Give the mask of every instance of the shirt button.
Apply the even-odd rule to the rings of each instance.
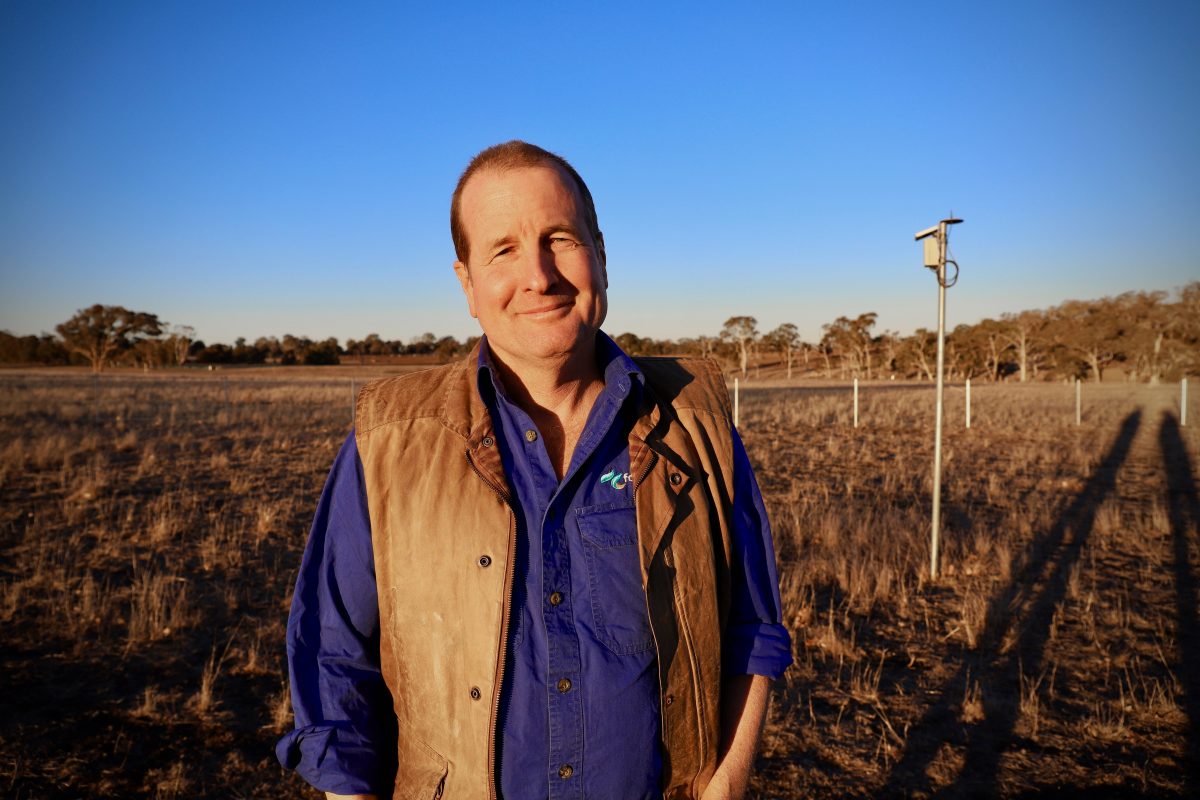
[[[561,678],[557,683],[557,688],[560,693],[567,693],[571,689],[572,685],[571,681],[565,678]]]
[[[480,689],[477,687],[472,687],[470,690],[470,695],[472,699],[477,701],[481,699],[482,694]]]
[[[486,436],[482,439],[482,443],[484,447],[491,447],[494,443],[494,438],[490,436]]]
[[[673,695],[667,695],[665,699],[665,705],[669,707],[673,704],[674,700]]]
[[[492,563],[492,559],[487,555],[483,555],[479,557],[478,562],[479,566],[484,568],[488,567]]]
[[[553,591],[549,596],[549,601],[552,606],[557,606],[561,604],[563,600],[563,595],[557,591]]]
[[[529,429],[524,434],[527,441],[532,443],[537,440],[538,436],[537,432],[533,429]]]
[[[678,473],[672,473],[669,480],[672,485],[678,486],[682,481],[682,476]]]
[[[565,779],[570,778],[573,774],[573,769],[571,765],[567,764],[561,766],[558,772],[560,778]]]

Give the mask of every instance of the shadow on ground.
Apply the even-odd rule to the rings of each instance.
[[[1186,665],[1178,677],[1183,687],[1185,711],[1189,720],[1187,750],[1188,762],[1187,796],[1200,797],[1200,664],[1200,624],[1197,619],[1197,587],[1189,555],[1192,540],[1200,531],[1200,502],[1189,456],[1175,415],[1164,413],[1159,436],[1167,479],[1168,509],[1172,540],[1174,581],[1176,590],[1177,634],[1180,664]]]
[[[953,783],[936,793],[946,797],[987,797],[999,794],[997,775],[1002,755],[1012,741],[1019,710],[1021,675],[1039,675],[1054,611],[1063,598],[1070,569],[1077,560],[1093,529],[1097,510],[1114,488],[1117,472],[1127,458],[1140,424],[1141,412],[1134,412],[1124,419],[1114,441],[1084,487],[1051,526],[1031,543],[1024,565],[989,603],[979,648],[966,656],[955,673],[936,690],[934,703],[911,728],[901,756],[878,795],[903,796],[935,793],[926,770],[944,743],[965,748],[965,761]],[[979,682],[985,718],[973,725],[963,723],[958,712],[969,682]],[[1014,642],[1004,653],[999,653],[1006,637]]]

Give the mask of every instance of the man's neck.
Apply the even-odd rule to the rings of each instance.
[[[489,354],[510,400],[532,416],[542,413],[550,413],[556,416],[570,416],[582,406],[589,411],[591,402],[603,384],[603,375],[597,363],[594,338],[591,342],[562,357],[550,359],[523,358],[500,350],[489,344]]]
[[[591,343],[560,359],[534,359],[515,357],[490,346],[489,353],[509,400],[526,412],[541,432],[549,455],[561,479],[593,405],[604,386],[603,375],[597,363],[595,344]]]

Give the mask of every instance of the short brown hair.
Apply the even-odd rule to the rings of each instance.
[[[468,180],[476,173],[486,169],[492,169],[500,171],[525,167],[548,166],[557,167],[565,171],[575,183],[583,203],[584,221],[595,242],[600,242],[600,230],[592,196],[586,184],[576,170],[562,157],[537,146],[520,140],[512,140],[486,148],[474,157],[459,178],[452,197],[450,221],[451,233],[457,259],[465,265],[469,254],[469,245],[461,220],[461,195]]]

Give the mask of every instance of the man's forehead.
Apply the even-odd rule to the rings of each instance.
[[[573,181],[560,167],[551,163],[526,166],[487,168],[472,175],[463,188],[462,201],[464,216],[468,218],[499,213],[512,209],[521,202],[537,197],[546,197],[568,203],[571,212],[578,212],[581,206],[578,190]],[[553,182],[543,180],[551,176],[555,178]]]

